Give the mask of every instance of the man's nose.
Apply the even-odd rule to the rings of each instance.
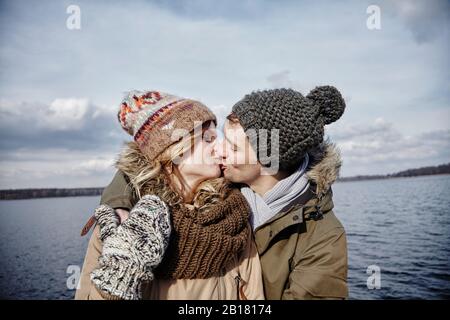
[[[223,159],[225,156],[223,140],[221,141],[216,141],[215,145],[214,146],[214,152],[217,158],[218,157],[219,159]]]

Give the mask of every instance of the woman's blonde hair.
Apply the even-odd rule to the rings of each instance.
[[[151,161],[146,155],[142,153],[138,146],[135,142],[128,142],[120,155],[116,163],[116,167],[124,172],[130,180],[130,184],[135,194],[138,199],[147,194],[157,195],[172,208],[186,205],[182,195],[182,190],[176,190],[169,176],[168,170],[163,170],[168,167],[175,168],[171,173],[176,175],[177,179],[182,180],[181,176],[177,174],[176,160],[181,158],[185,153],[193,150],[196,139],[202,139],[201,135],[208,126],[208,123],[203,123],[203,130],[194,130],[189,137],[181,140],[173,144],[163,151],[155,160]],[[203,210],[225,198],[230,190],[230,184],[223,178],[215,178],[203,182],[193,191],[192,204],[196,209]]]

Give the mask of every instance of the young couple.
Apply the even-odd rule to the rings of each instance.
[[[290,89],[277,89],[253,92],[235,104],[224,125],[224,140],[216,141],[216,116],[200,102],[155,91],[128,93],[122,103],[118,115],[119,123],[135,140],[128,143],[116,162],[117,173],[102,195],[101,204],[85,228],[85,232],[97,221],[87,250],[76,299],[343,299],[347,297],[347,246],[344,228],[334,214],[331,186],[338,176],[341,160],[336,146],[324,140],[324,126],[338,120],[344,112],[345,102],[337,89],[328,85],[314,88],[307,96]]]

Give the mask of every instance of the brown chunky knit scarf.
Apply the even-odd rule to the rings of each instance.
[[[183,207],[179,209],[172,209],[172,217],[173,229],[169,245],[162,262],[155,271],[156,277],[166,279],[202,279],[220,275],[222,270],[234,256],[243,250],[247,242],[248,232],[249,205],[238,189],[233,189],[225,199],[219,203],[212,205],[207,209],[201,212]]]

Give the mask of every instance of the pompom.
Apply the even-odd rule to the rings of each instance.
[[[341,94],[335,87],[331,86],[318,86],[309,93],[306,98],[312,100],[320,109],[320,113],[324,120],[325,124],[330,124],[336,121],[341,117],[344,112],[345,108],[345,102]]]

